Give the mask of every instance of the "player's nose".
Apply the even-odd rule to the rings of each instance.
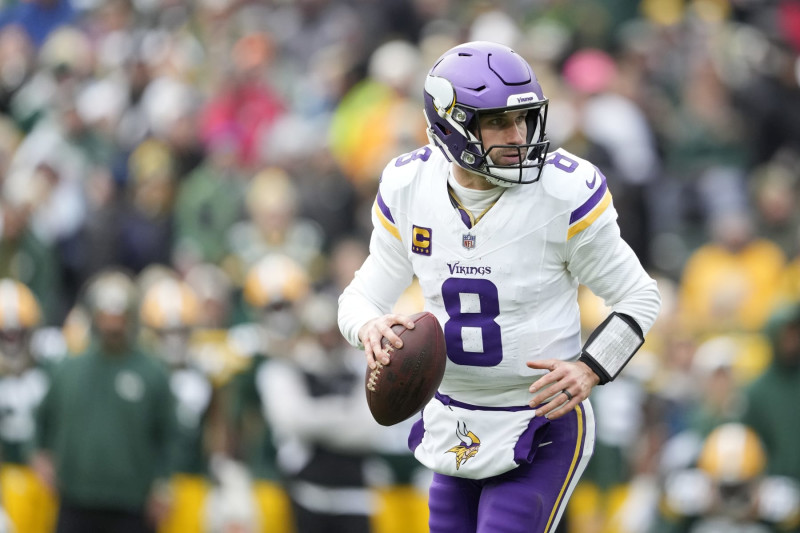
[[[506,135],[505,144],[515,145],[519,145],[525,143],[525,125],[512,124],[509,128],[507,128],[505,133]]]

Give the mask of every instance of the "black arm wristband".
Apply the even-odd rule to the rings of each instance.
[[[597,327],[587,340],[580,356],[579,360],[591,368],[600,379],[599,384],[603,385],[614,380],[628,362],[638,350],[644,342],[643,331],[636,321],[629,315],[613,312]],[[603,335],[609,338],[599,338]]]
[[[578,360],[579,361],[584,363],[600,378],[599,385],[604,385],[612,380],[612,378],[594,359],[594,358],[585,352],[582,352]]]

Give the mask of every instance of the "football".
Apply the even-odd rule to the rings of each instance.
[[[446,349],[442,328],[435,316],[429,312],[421,312],[410,316],[415,324],[414,329],[408,329],[401,325],[396,325],[392,328],[400,337],[403,342],[402,348],[389,348],[390,363],[385,366],[379,363],[374,370],[367,369],[365,381],[367,400],[372,415],[380,425],[391,426],[409,418],[420,411],[434,395],[443,377],[446,364]],[[389,341],[383,338],[384,347]]]

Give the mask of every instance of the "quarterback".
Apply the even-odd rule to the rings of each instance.
[[[444,329],[448,359],[444,378],[437,393],[411,431],[409,445],[418,460],[435,472],[429,494],[430,532],[489,532],[550,533],[556,528],[573,489],[592,455],[594,444],[594,419],[588,397],[593,387],[613,380],[642,344],[660,309],[660,297],[655,283],[620,236],[613,201],[602,172],[591,163],[561,149],[551,150],[545,132],[548,102],[529,64],[509,47],[487,42],[470,42],[451,49],[439,58],[426,77],[423,94],[430,144],[391,160],[384,170],[372,214],[373,228],[369,255],[339,299],[339,326],[350,343],[363,347],[368,365],[389,364],[389,353],[380,346],[382,337],[399,347],[400,339],[390,328],[396,323],[412,327],[407,316],[391,313],[394,302],[416,275],[423,291],[426,309],[436,315]],[[578,284],[585,284],[613,310],[582,346],[577,298]]]

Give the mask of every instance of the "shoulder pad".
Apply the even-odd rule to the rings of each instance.
[[[794,479],[783,476],[767,476],[761,480],[758,489],[757,497],[759,517],[768,522],[776,524],[795,523],[800,519],[800,487]]]
[[[231,346],[237,353],[246,358],[252,358],[260,354],[267,343],[266,335],[261,325],[254,323],[243,323],[230,328],[228,332],[228,340]]]
[[[560,199],[575,202],[587,199],[593,192],[597,191],[599,183],[605,184],[605,179],[596,167],[590,162],[562,149],[558,149],[547,156],[541,179],[543,186],[548,194]]]
[[[664,489],[664,504],[671,513],[681,516],[698,516],[703,514],[711,507],[713,500],[713,484],[709,477],[698,469],[688,469],[671,473],[665,480]]]
[[[603,213],[605,212],[611,203],[611,195],[604,175],[598,168],[588,161],[578,157],[562,149],[559,149],[548,155],[542,175],[542,182],[546,193],[565,202],[569,211],[569,239],[587,227]]]
[[[447,172],[449,163],[440,150],[432,145],[426,145],[413,151],[392,159],[385,168],[382,174],[379,187],[373,207],[373,221],[376,227],[383,227],[387,232],[398,240],[402,240],[394,217],[398,210],[405,211],[407,200],[413,196],[413,192],[420,184],[438,178],[443,179]]]
[[[417,177],[425,173],[428,168],[432,169],[440,167],[446,160],[441,152],[441,150],[434,146],[429,144],[407,153],[394,158],[387,164],[382,173],[380,180],[380,186],[382,190],[387,190],[391,188],[400,187],[411,182]]]

